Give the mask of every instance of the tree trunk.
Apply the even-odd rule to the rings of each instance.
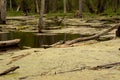
[[[16,11],[18,12],[20,10],[21,4],[19,4]]]
[[[73,8],[72,0],[68,0],[68,11],[71,12],[72,12]]]
[[[2,24],[6,24],[6,0],[0,0],[0,23]]]
[[[70,45],[78,42],[91,40],[94,39],[95,39],[107,33],[120,26],[120,24],[115,26],[114,26],[104,31],[97,34],[93,36],[82,38],[78,38],[71,41],[69,41],[64,44],[69,45]]]
[[[41,6],[40,15],[38,27],[39,31],[38,29],[38,32],[41,33],[43,28],[44,23],[43,25],[43,19],[45,6],[45,0],[41,0]]]
[[[97,12],[96,13],[98,14],[104,12],[106,7],[107,1],[108,0],[99,0],[98,3],[97,8]]]
[[[117,12],[117,11],[119,7],[118,8],[119,2],[119,0],[114,0],[113,3],[114,8],[113,6],[113,12]]]
[[[82,18],[82,0],[79,0],[79,17]]]
[[[35,10],[36,8],[36,13],[40,13],[39,12],[38,0],[35,0],[35,8],[36,6]]]
[[[67,7],[66,3],[67,5],[66,0],[64,0],[63,5],[64,3],[64,13],[65,15],[67,11]]]
[[[13,10],[12,5],[12,0],[10,0],[10,11],[12,11]]]
[[[95,10],[93,8],[91,2],[90,4],[90,0],[85,0],[85,3],[90,13],[95,13]]]
[[[53,1],[52,6],[52,11],[53,13],[57,12],[57,0],[50,0]]]

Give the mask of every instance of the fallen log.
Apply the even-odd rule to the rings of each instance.
[[[88,37],[82,38],[78,38],[71,41],[67,41],[65,44],[65,45],[69,45],[79,42],[86,41],[98,38],[103,35],[104,35],[109,32],[113,30],[114,29],[115,29],[120,26],[120,24],[113,26],[110,28],[95,35]]]
[[[14,40],[2,41],[0,41],[0,47],[3,47],[15,45],[19,43],[20,41],[20,39],[14,39]]]
[[[120,62],[116,62],[116,63],[107,64],[103,65],[101,65],[94,67],[90,68],[90,70],[95,70],[104,69],[108,69],[116,66],[120,66]]]
[[[2,76],[14,71],[18,69],[19,68],[21,68],[19,66],[16,66],[12,67],[0,73],[0,76]]]

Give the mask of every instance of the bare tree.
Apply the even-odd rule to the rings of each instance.
[[[40,34],[42,32],[43,26],[44,25],[43,22],[43,18],[45,7],[45,0],[41,0],[41,6],[40,15],[38,27],[39,30],[38,31]]]
[[[6,0],[0,0],[0,22],[1,24],[5,24],[6,22]]]
[[[81,19],[82,15],[82,0],[79,0],[79,16]]]
[[[37,13],[39,13],[39,9],[38,0],[35,0],[35,5],[36,7],[35,8]]]
[[[67,9],[66,0],[63,1],[64,7],[64,13],[68,12],[67,11]]]
[[[50,0],[53,1],[52,6],[52,12],[55,12],[53,13],[57,12],[57,2],[59,1],[55,0]]]
[[[10,11],[14,10],[12,8],[12,0],[10,0]]]

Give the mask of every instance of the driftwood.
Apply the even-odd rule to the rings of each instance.
[[[116,66],[120,66],[120,62],[118,62],[114,63],[108,64],[96,66],[94,67],[86,66],[79,68],[66,71],[60,72],[55,72],[55,74],[62,74],[66,73],[79,71],[88,70],[97,70],[104,69],[108,69],[112,68]]]
[[[90,70],[95,70],[104,69],[108,69],[116,66],[120,66],[120,62],[116,62],[116,63],[107,64],[94,67],[90,68]]]
[[[24,54],[12,57],[12,60],[8,63],[6,64],[8,65],[13,63],[14,62],[27,56],[31,54],[29,53],[25,54]]]
[[[14,40],[2,41],[0,41],[0,47],[3,47],[15,45],[19,43],[20,41],[20,39],[14,39]]]
[[[116,25],[104,31],[92,36],[83,38],[78,38],[71,41],[67,41],[65,44],[65,45],[69,45],[79,42],[86,41],[98,38],[103,35],[113,30],[114,29],[115,29],[120,26],[120,24]]]
[[[51,45],[51,47],[52,47],[63,44],[66,42],[64,41],[62,41],[62,40],[58,42]]]
[[[5,75],[18,69],[19,68],[21,68],[19,66],[15,66],[13,67],[12,67],[0,73],[0,76]]]

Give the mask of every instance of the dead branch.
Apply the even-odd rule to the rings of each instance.
[[[5,75],[16,70],[20,68],[19,66],[16,66],[12,67],[0,73],[0,76]]]
[[[12,60],[8,63],[6,64],[8,65],[13,63],[14,62],[27,56],[31,54],[29,53],[25,54],[24,54],[12,57]]]
[[[116,66],[120,66],[120,62],[116,62],[116,63],[107,64],[103,65],[101,65],[94,67],[90,68],[90,70],[95,70],[104,69],[108,69]]]
[[[115,29],[120,26],[120,24],[119,24],[117,25],[116,25],[108,29],[97,34],[89,37],[82,38],[78,38],[71,41],[67,41],[65,44],[65,45],[69,45],[79,42],[86,41],[98,38],[103,35],[104,35],[109,32],[113,30],[114,29]]]
[[[51,45],[51,47],[52,47],[63,44],[66,42],[64,41],[62,41],[62,40],[58,42]]]

